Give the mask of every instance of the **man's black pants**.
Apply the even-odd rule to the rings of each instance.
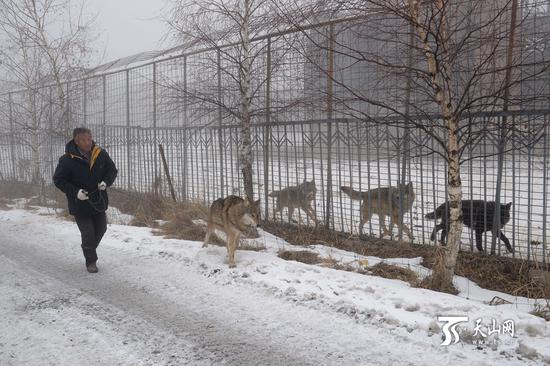
[[[106,216],[105,211],[91,216],[75,216],[75,220],[81,233],[82,243],[81,245],[86,262],[86,266],[97,261],[98,257],[97,256],[96,250],[107,228],[106,223]]]

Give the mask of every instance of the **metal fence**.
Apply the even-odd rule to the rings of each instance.
[[[403,81],[398,78],[386,80],[386,74],[371,67],[350,68],[341,51],[352,43],[356,33],[349,21],[334,21],[305,30],[283,32],[258,38],[254,43],[258,53],[254,69],[252,113],[252,143],[255,193],[261,198],[263,213],[267,219],[288,221],[289,217],[276,214],[270,192],[314,179],[318,190],[315,203],[316,217],[325,225],[337,231],[357,233],[360,220],[360,202],[351,200],[339,190],[342,185],[364,191],[379,187],[398,186],[405,163],[406,182],[413,182],[416,198],[412,209],[405,216],[405,223],[412,228],[416,243],[428,243],[434,223],[424,217],[446,200],[447,164],[436,153],[440,148],[435,140],[416,130],[405,131],[385,121],[379,110],[361,110],[372,116],[368,121],[349,114],[338,102],[348,90],[340,86],[348,81],[358,88],[375,90],[378,96],[392,96],[397,104],[404,99],[395,89]],[[223,195],[244,193],[238,159],[239,126],[234,112],[239,109],[238,87],[222,76],[233,68],[227,50],[207,49],[167,55],[162,59],[125,66],[116,70],[102,68],[82,79],[65,84],[66,103],[63,111],[56,110],[58,91],[51,86],[33,90],[34,103],[30,109],[26,91],[4,94],[0,98],[0,180],[34,181],[38,178],[50,182],[57,160],[62,154],[67,138],[56,132],[56,120],[62,111],[68,115],[71,126],[84,125],[92,128],[95,141],[108,150],[120,171],[115,187],[149,193],[163,173],[157,146],[163,145],[178,199],[196,199],[208,203]],[[512,256],[546,262],[549,258],[549,157],[549,73],[542,73],[532,80],[527,79],[515,93],[526,97],[510,111],[491,111],[467,116],[472,126],[490,124],[498,126],[502,121],[535,133],[530,144],[520,144],[512,137],[504,158],[501,203],[513,202],[510,221],[503,230],[516,250]],[[462,173],[464,199],[494,200],[498,169],[495,134],[487,133],[466,150]],[[311,59],[331,59],[335,67],[335,86]],[[474,250],[475,234],[466,227],[463,234],[463,248]],[[375,215],[365,228],[367,233],[378,236],[382,229]],[[321,47],[318,38],[328,33],[334,37],[332,47]],[[535,27],[537,34],[548,38],[550,29]],[[412,100],[422,106],[421,96],[413,92]],[[32,117],[36,123],[31,129],[25,121]],[[301,212],[303,224],[314,224]],[[404,155],[404,136],[410,145]],[[525,52],[525,45],[518,45],[518,52]],[[484,241],[490,243],[490,229]],[[505,250],[499,247],[497,253],[505,255]],[[548,21],[548,13],[538,17]],[[430,115],[431,124],[439,117]],[[388,39],[376,39],[383,44]]]

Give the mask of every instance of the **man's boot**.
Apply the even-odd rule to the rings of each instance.
[[[98,271],[96,264],[96,262],[92,262],[94,263],[90,263],[87,267],[87,271],[90,273],[97,273]]]

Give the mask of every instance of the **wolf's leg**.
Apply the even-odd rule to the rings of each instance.
[[[369,209],[367,201],[364,201],[362,206],[362,210],[363,216],[359,227],[359,231],[361,236],[363,235],[363,229],[365,224],[371,219],[372,215],[372,213]]]
[[[208,246],[209,241],[211,234],[213,230],[213,228],[210,222],[207,225],[206,234],[202,247],[204,248]]]
[[[399,224],[398,218],[391,215],[390,217],[390,221],[389,226],[388,233],[390,236],[391,237],[393,233],[393,228],[397,221],[397,225],[399,226],[398,222]]]
[[[289,220],[296,223],[297,221],[293,219],[292,215],[293,217],[294,207],[292,206],[288,206],[288,212]]]
[[[281,218],[281,221],[284,221],[283,214],[283,208],[280,204],[279,200],[277,198],[276,207],[276,213],[278,212]]]
[[[395,224],[402,229],[400,230],[405,234],[411,239],[413,239],[411,232],[406,224],[404,224],[403,220],[400,219],[399,213],[394,213],[396,214],[392,214],[392,222],[391,220],[389,230],[391,236],[393,232],[393,228],[394,224]]]
[[[239,241],[239,233],[235,233],[232,229],[230,234],[228,234],[227,242],[228,254],[228,258],[229,268],[233,268],[236,267],[235,260],[235,253],[238,241]]]
[[[316,218],[312,208],[309,206],[306,205],[302,208],[306,214],[315,224],[316,225],[318,225],[318,222]]]
[[[401,220],[400,225],[402,229],[402,232],[406,234],[411,240],[414,239],[411,231],[407,225],[403,222]]]
[[[439,225],[440,224],[436,224],[434,227],[433,232],[432,230],[432,235],[430,235],[430,240],[432,241],[436,241],[437,239],[437,232],[440,230]]]
[[[385,219],[385,215],[381,214],[379,214],[380,224],[381,224],[381,228],[383,228],[382,235],[381,235],[382,237],[387,235],[392,233],[390,231],[389,233],[387,226],[386,228]]]
[[[476,242],[476,246],[479,252],[483,252],[484,251],[482,243],[483,239],[482,240],[483,234],[483,230],[475,230]]]
[[[434,228],[430,237],[431,242],[432,241],[436,241],[437,237],[437,233],[440,229],[439,224],[436,224],[434,227]]]
[[[447,229],[442,223],[442,227],[441,240],[440,239],[441,243],[442,246],[446,246],[446,241]]]
[[[499,235],[502,241],[504,242],[508,252],[510,253],[514,253],[514,250],[510,243],[510,242],[507,237],[503,234],[503,232],[499,230]]]

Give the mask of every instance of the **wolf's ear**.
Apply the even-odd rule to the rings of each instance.
[[[256,207],[259,207],[260,203],[260,199],[259,199],[255,201],[254,201],[253,205]]]
[[[506,208],[510,209],[510,207],[511,207],[513,202],[509,202],[506,206]]]
[[[413,187],[413,183],[414,182],[410,181],[407,186],[412,188]]]

